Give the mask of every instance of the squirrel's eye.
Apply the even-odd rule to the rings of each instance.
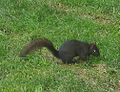
[[[96,52],[96,50],[93,50],[93,52]]]

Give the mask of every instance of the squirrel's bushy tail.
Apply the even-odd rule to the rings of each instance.
[[[59,58],[59,53],[58,52],[54,47],[51,41],[48,41],[50,40],[43,38],[45,39],[39,39],[33,40],[22,49],[22,51],[21,51],[19,56],[21,57],[25,57],[26,56],[31,52],[35,50],[40,48],[45,47],[50,50],[55,57]]]

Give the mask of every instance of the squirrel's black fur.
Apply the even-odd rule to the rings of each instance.
[[[81,57],[80,58],[80,59],[85,60],[91,55],[98,56],[100,55],[99,49],[97,48],[96,44],[89,44],[85,42],[83,42],[76,40],[70,40],[65,42],[60,46],[59,50],[56,50],[53,45],[52,42],[47,39],[43,38],[45,39],[37,39],[32,41],[24,47],[22,51],[20,53],[20,57],[24,57],[30,53],[30,52],[35,50],[36,49],[40,48],[45,47],[51,51],[54,56],[62,60],[64,64],[65,63],[69,63],[67,64],[72,63],[74,63],[73,58],[77,56]]]

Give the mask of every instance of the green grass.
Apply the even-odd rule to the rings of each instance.
[[[118,0],[0,0],[0,92],[119,92],[120,90],[120,1]],[[24,45],[32,39],[39,38],[44,37],[50,39],[53,43],[57,49],[65,40],[70,39],[76,39],[89,42],[89,43],[96,42],[96,43],[100,49],[101,54],[100,58],[90,57],[89,62],[82,62],[78,64],[72,65],[58,64],[55,62],[61,62],[61,61],[53,57],[49,51],[45,49],[40,50],[29,55],[27,60],[23,60],[18,57],[19,53]]]

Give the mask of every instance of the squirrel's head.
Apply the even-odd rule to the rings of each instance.
[[[96,45],[97,44],[92,43],[91,45],[90,43],[90,54],[91,54],[95,56],[100,56],[100,54],[99,50]]]

